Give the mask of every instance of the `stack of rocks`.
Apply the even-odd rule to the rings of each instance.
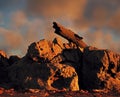
[[[37,89],[44,90],[42,89],[49,90],[66,90],[77,91],[81,89],[90,90],[98,89],[113,90],[120,92],[120,55],[113,52],[109,50],[103,50],[95,48],[90,46],[85,48],[84,49],[83,51],[73,43],[62,43],[60,39],[59,38],[55,38],[52,42],[44,39],[37,42],[32,43],[28,48],[27,53],[23,58],[20,58],[16,56],[11,56],[9,59],[3,51],[0,51],[0,84],[6,83],[9,82],[11,87],[15,88],[16,89]]]

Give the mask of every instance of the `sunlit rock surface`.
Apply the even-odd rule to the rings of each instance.
[[[44,89],[51,90],[68,90],[75,91],[79,90],[78,79],[78,75],[73,65],[76,65],[77,67],[77,62],[79,65],[79,60],[77,57],[80,55],[77,55],[77,50],[73,50],[69,51],[69,50],[64,51],[64,48],[62,42],[59,43],[60,40],[56,38],[51,44],[46,40],[41,40],[38,42],[33,43],[29,46],[28,51],[25,57],[24,57],[19,61],[12,65],[10,68],[9,76],[14,88],[21,88],[25,89],[32,88]],[[69,55],[71,57],[66,57]],[[72,56],[73,53],[73,58]]]

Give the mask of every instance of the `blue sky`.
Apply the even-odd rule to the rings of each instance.
[[[95,46],[99,48],[103,48],[110,49],[116,52],[120,52],[120,18],[119,20],[120,14],[120,1],[118,0],[50,0],[0,0],[0,49],[4,50],[6,51],[8,55],[16,54],[20,56],[24,56],[26,52],[28,47],[32,42],[37,41],[38,41],[43,38],[52,40],[52,39],[58,35],[53,34],[54,30],[52,27],[52,21],[56,21],[69,28],[80,35],[84,37],[84,41],[89,45]]]

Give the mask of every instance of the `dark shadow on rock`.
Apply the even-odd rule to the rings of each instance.
[[[68,88],[70,85],[72,78],[65,78],[61,76],[61,77],[58,78],[60,79],[55,80],[52,84],[53,87],[59,90],[62,90]]]
[[[1,55],[0,56],[0,87],[7,88],[9,87],[9,83],[8,85],[9,82],[8,73],[8,67],[10,66],[8,62],[8,58]]]
[[[7,58],[2,57],[4,56],[0,56],[0,83],[2,83],[6,81],[7,79],[7,68],[9,65],[7,61],[8,61]]]
[[[8,60],[9,64],[11,65],[20,60],[21,58],[15,55],[14,56],[10,56]]]
[[[10,70],[9,75],[10,79],[12,83],[12,85],[16,90],[23,89],[36,88],[40,89],[43,88],[45,83],[50,75],[50,68],[46,65],[48,64],[44,64],[38,63],[33,61],[28,58],[25,57],[19,61],[11,66],[9,69]]]
[[[61,61],[63,62],[60,62],[71,66],[74,68],[75,68],[75,70],[78,76],[78,80],[79,88],[82,89],[83,87],[82,80],[83,80],[82,76],[83,78],[82,71],[82,66],[83,62],[82,64],[83,58],[83,52],[80,52],[82,51],[78,48],[74,49],[65,49],[61,52],[63,53],[61,53],[65,60]]]
[[[105,89],[112,90],[113,88],[117,90],[118,92],[120,88],[117,88],[120,86],[120,82],[119,77],[120,79],[120,73],[118,69],[120,68],[120,62],[119,64],[120,59],[120,55],[117,54],[109,50],[105,50],[97,49],[93,47],[89,47],[85,49],[83,56],[83,66],[82,71],[83,79],[82,81],[83,85],[83,89],[87,90],[100,89]]]

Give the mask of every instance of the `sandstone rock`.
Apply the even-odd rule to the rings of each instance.
[[[69,50],[68,48],[66,49],[62,42],[59,38],[55,38],[51,44],[49,44],[49,41],[45,40],[40,40],[39,42],[35,42],[30,45],[27,52],[27,56],[31,58],[35,61],[35,60],[37,61],[41,59],[39,58],[49,59],[47,60],[52,60],[54,57],[59,55],[60,54],[64,56],[64,58],[62,57],[63,58],[62,61],[64,60],[69,61],[74,61],[75,63],[79,63],[79,60],[82,59],[78,57],[81,57],[81,52],[76,46],[72,45],[72,42],[70,46],[69,45]]]
[[[120,74],[119,76],[120,70],[120,55],[117,54],[109,50],[101,50],[93,47],[89,47],[87,48],[86,48],[83,54],[83,62],[82,75],[83,79],[82,82],[83,88],[88,89],[103,89],[103,88],[111,90],[114,89],[118,90],[120,89],[119,84],[120,86]]]
[[[49,53],[51,50],[47,40],[43,40],[45,39],[38,41],[40,42],[35,42],[30,45],[28,49],[27,55],[34,60],[38,61],[36,60],[39,58],[43,58],[41,57],[47,58],[49,54]]]
[[[32,92],[36,93],[40,91],[41,90],[63,90],[78,91],[80,87],[80,89],[90,90],[97,91],[104,91],[104,93],[107,91],[115,91],[120,92],[120,55],[113,52],[109,50],[99,49],[96,48],[91,46],[89,47],[82,41],[82,37],[80,37],[76,34],[70,30],[65,28],[58,24],[54,22],[55,33],[65,38],[70,42],[68,43],[62,43],[62,42],[59,38],[55,38],[52,42],[44,39],[37,42],[32,43],[28,48],[27,53],[23,58],[20,58],[16,56],[12,56],[8,59],[6,54],[4,51],[0,50],[0,86],[4,86],[4,84],[9,85],[13,88],[17,90],[18,89],[26,89]],[[0,90],[1,94],[4,92]]]
[[[52,45],[53,43],[52,48],[52,49],[55,54],[56,55],[60,53],[61,53],[64,48],[62,41],[61,42],[60,38],[56,38],[54,39]]]
[[[75,43],[71,42],[67,43],[65,43],[63,44],[65,49],[74,49],[78,48]]]
[[[33,43],[29,46],[28,51],[25,57],[24,57],[17,62],[16,62],[8,69],[10,70],[9,75],[10,78],[12,83],[13,83],[14,88],[22,88],[26,89],[33,88],[43,89],[52,90],[60,90],[64,89],[68,90],[75,91],[79,90],[78,80],[78,76],[75,69],[69,61],[72,61],[73,59],[75,65],[77,61],[78,63],[78,59],[76,59],[77,55],[76,57],[78,50],[75,54],[71,52],[75,52],[74,50],[72,51],[72,50],[65,53],[65,50],[64,53],[64,57],[62,56],[63,52],[62,46],[63,48],[62,41],[59,45],[59,39],[55,39],[53,43],[50,48],[49,42],[45,40],[40,40],[39,42]],[[67,59],[66,55],[67,54],[72,57]],[[73,58],[72,56],[71,54],[73,54]]]
[[[48,63],[50,64],[42,64],[29,59],[30,58],[24,57],[19,61],[11,66],[10,69],[9,76],[13,84],[14,88],[21,88],[26,89],[33,88],[44,89],[53,90],[66,88],[66,89],[74,91],[77,90],[79,90],[78,82],[78,78],[77,74],[74,69],[75,68],[66,65],[60,64],[55,65]]]
[[[14,62],[14,64],[10,66],[9,71],[9,76],[13,86],[17,89],[37,89],[58,90],[69,90],[74,91],[81,89],[92,90],[99,89],[99,90],[103,89],[120,91],[120,55],[113,52],[109,50],[104,50],[98,49],[94,47],[88,47],[84,49],[84,52],[80,52],[82,51],[74,44],[70,43],[65,44],[69,47],[67,47],[61,42],[59,38],[55,38],[53,42],[50,42],[46,40],[40,40],[39,42],[35,42],[30,45],[27,52],[26,56],[19,60]]]

